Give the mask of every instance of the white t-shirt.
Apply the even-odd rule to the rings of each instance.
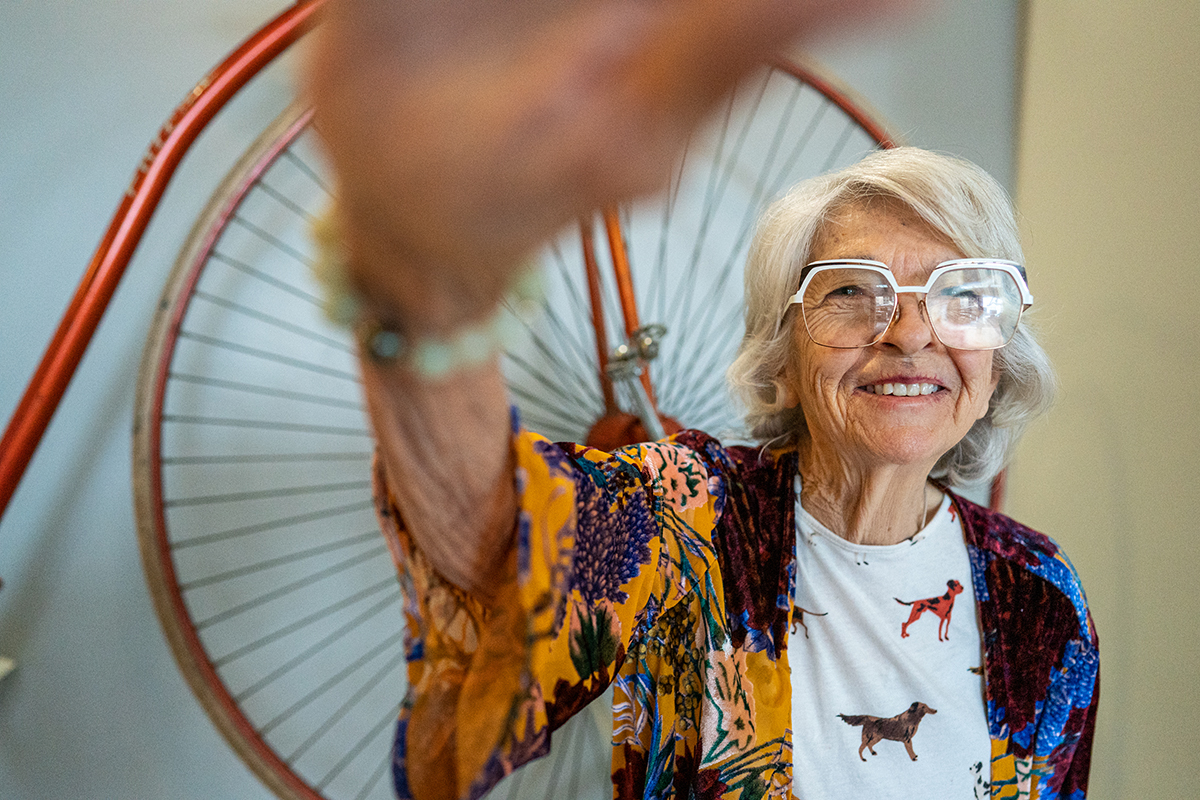
[[[986,797],[990,773],[990,745],[983,696],[983,651],[963,527],[948,496],[927,525],[908,541],[888,546],[856,545],[836,536],[803,510],[799,477],[795,486],[797,541],[795,610],[788,650],[793,691],[794,792],[799,800],[935,800]]]

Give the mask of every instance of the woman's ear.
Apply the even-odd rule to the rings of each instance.
[[[776,397],[782,409],[790,409],[794,408],[798,405],[799,401],[797,394],[788,383],[781,378],[775,380],[776,392]]]

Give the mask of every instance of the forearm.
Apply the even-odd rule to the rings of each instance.
[[[510,436],[509,408],[502,376],[495,363],[459,370],[435,381],[418,375],[403,362],[381,363],[367,357],[362,360],[364,389],[388,484],[402,512],[404,526],[435,568],[450,581],[487,602],[492,597],[499,570],[512,543],[516,504]]]

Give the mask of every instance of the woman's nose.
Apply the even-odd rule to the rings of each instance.
[[[905,353],[915,353],[937,341],[929,323],[922,298],[912,293],[899,294],[896,313],[891,323],[878,344],[892,346]]]

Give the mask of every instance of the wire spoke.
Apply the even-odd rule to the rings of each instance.
[[[335,552],[341,549],[368,542],[378,542],[379,534],[374,530],[347,538],[307,548],[228,570],[203,578],[188,581],[180,584],[181,590],[187,591],[217,584],[317,556]]]
[[[240,215],[236,213],[230,220],[235,223],[269,245],[291,257],[298,262],[306,267],[311,268],[314,263],[309,253],[303,252],[285,242],[280,238]]]
[[[315,215],[294,201],[282,192],[267,182],[264,176],[254,184],[255,188],[263,192],[272,198],[285,208],[291,211],[297,216],[302,218],[305,222],[310,222],[315,219]]]
[[[574,365],[568,365],[565,359],[558,355],[559,363],[563,364],[578,381],[585,394],[599,400],[599,393],[597,379],[597,369],[594,346],[590,351],[586,350],[581,342],[571,335],[569,327],[560,315],[551,307],[547,307],[544,318],[553,329],[555,341],[566,346],[562,348],[552,348],[557,355],[564,352],[575,356]]]
[[[363,750],[368,742],[374,739],[389,725],[394,724],[399,712],[399,706],[395,706],[391,713],[370,729],[324,777],[317,785],[317,790],[322,790],[348,766]],[[369,688],[373,688],[386,674],[382,669],[373,684]],[[393,667],[402,659],[399,657],[393,661]],[[365,696],[365,690],[361,693]],[[360,698],[355,698],[356,702]]]
[[[753,112],[743,120],[730,152],[726,153],[724,147],[727,138],[729,119],[725,122],[721,139],[722,145],[715,153],[710,166],[708,184],[706,188],[702,208],[702,215],[698,232],[688,263],[689,274],[695,274],[718,208],[724,196],[735,167],[745,146],[749,131]],[[767,82],[765,78],[758,87],[754,100],[754,106],[756,110],[761,104],[766,91]],[[691,296],[690,291],[685,299],[677,302],[676,309],[690,307]],[[672,319],[679,315],[673,311]],[[689,281],[689,287],[695,283]]]
[[[744,115],[733,148],[728,154],[718,153],[713,161],[713,170],[719,163],[722,168],[719,172],[719,182],[710,183],[710,192],[706,194],[704,205],[704,213],[697,242],[694,247],[690,261],[690,268],[693,275],[700,260],[701,249],[705,246],[719,207],[726,196],[727,190],[745,149],[754,118],[764,99],[770,80],[770,73],[766,73],[755,93],[752,112]]]
[[[161,419],[165,423],[204,425],[254,429],[365,437],[372,436],[369,431],[361,427],[327,426],[298,423],[289,423],[260,420],[251,420],[232,418],[206,417],[187,415],[164,414]]]
[[[688,408],[679,412],[679,416],[689,421],[689,426],[693,426],[703,430],[708,430],[704,426],[704,421],[710,419],[726,410],[727,398],[722,384],[711,387],[711,393],[702,398],[704,402],[694,404]]]
[[[567,293],[567,299],[570,305],[569,313],[575,320],[590,320],[592,311],[589,299],[586,299],[582,291],[579,265],[575,264],[569,266],[556,241],[551,248],[554,259],[555,271],[560,278],[562,287]],[[548,302],[543,308],[549,309]]]
[[[370,459],[374,453],[367,451],[357,452],[323,452],[277,453],[242,455],[174,456],[160,458],[164,466],[189,466],[212,465],[300,463],[331,461],[365,461]]]
[[[658,243],[651,281],[645,307],[652,314],[652,318],[658,320],[666,320],[666,303],[668,282],[667,275],[669,234],[686,165],[690,158],[693,134],[689,134],[684,152],[665,195],[658,227]],[[727,101],[730,108],[734,100],[732,94]]]
[[[725,289],[726,277],[732,273],[736,252],[732,252],[727,260],[719,282],[713,288],[699,308],[706,309],[694,335],[704,341],[713,342],[714,330],[732,331],[738,327],[736,314],[731,313],[718,322],[715,317],[716,297]],[[821,171],[831,169],[844,151],[852,133],[859,128],[848,120],[838,143],[827,158]],[[832,103],[824,101],[820,111],[810,122],[810,130],[800,139],[788,160],[788,170],[808,143],[817,123]],[[735,247],[739,248],[745,245],[752,229],[752,219],[749,215],[744,220]],[[716,364],[715,356],[710,358],[701,368],[695,369],[694,375],[706,375]],[[686,396],[695,389],[695,380],[679,392]],[[709,353],[724,353],[724,348],[712,347]],[[684,385],[682,380],[678,385]]]
[[[358,374],[332,368],[317,363],[287,356],[185,330],[180,330],[179,337],[217,348],[288,366],[357,383],[359,379]]]
[[[539,433],[552,441],[579,441],[585,437],[590,426],[579,425],[574,428],[569,428],[561,421],[547,420],[536,415],[522,413],[522,423],[526,429]]]
[[[830,170],[841,156],[855,128],[851,122],[847,121],[844,126],[836,147],[830,154],[822,171]]]
[[[539,385],[571,407],[580,408],[580,398],[572,395],[565,390],[551,378],[547,376],[523,358],[515,354],[510,353],[509,358],[512,363],[520,367]],[[509,386],[515,393],[521,387]]]
[[[743,331],[740,318],[741,314],[740,309],[733,308],[727,310],[721,324],[709,324],[701,335],[709,343],[703,359],[698,358],[691,361],[692,368],[687,376],[680,375],[672,386],[677,390],[672,395],[672,400],[676,397],[695,397],[698,385],[714,374],[722,374],[731,362],[738,342],[741,338]],[[718,307],[713,303],[708,318],[715,314]]]
[[[196,297],[241,315],[261,321],[271,326],[331,347],[340,351],[353,355],[356,351],[349,343],[342,339],[336,339],[303,326],[288,322],[282,319],[217,296],[202,290],[197,289],[194,293]]]
[[[751,195],[751,199],[744,211],[739,230],[739,235],[731,250],[731,254],[740,249],[753,226],[764,204],[775,195],[791,180],[794,163],[806,146],[815,130],[815,125],[811,125],[801,136],[797,137],[789,154],[782,166],[777,163],[781,149],[791,127],[794,111],[804,92],[804,84],[793,84],[784,110],[780,117],[764,160],[764,168],[759,172]],[[817,118],[823,115],[823,109]]]
[[[396,577],[389,577],[331,604],[325,608],[273,631],[229,653],[214,661],[214,666],[223,667],[290,634],[323,620],[344,609],[389,589],[396,589]],[[398,591],[369,607],[345,625],[338,628],[307,648],[254,684],[241,692],[236,698],[239,702],[253,695],[269,684],[333,642],[348,634],[359,625],[376,615],[399,599]]]
[[[372,792],[382,779],[391,765],[391,756],[390,753],[385,757],[380,759],[377,766],[355,798],[355,800],[364,800]]]
[[[285,158],[309,177],[311,178],[314,183],[324,191],[327,196],[332,196],[332,191],[320,174],[315,170],[301,157],[296,152],[296,146],[294,144],[282,151],[281,156]],[[309,129],[306,129],[306,136]]]
[[[668,312],[668,326],[675,330],[680,341],[695,341],[688,333],[687,319],[688,310],[692,308],[696,284],[695,278],[712,223],[734,170],[734,166],[744,146],[749,130],[749,116],[742,124],[729,153],[725,149],[731,123],[732,101],[723,121],[719,141],[708,167],[708,178],[704,194],[698,230],[685,270],[684,291],[678,292]],[[673,377],[680,370],[678,349],[668,359],[663,372]],[[758,87],[754,97],[754,109],[759,108],[766,91],[769,75]]]
[[[177,551],[193,547],[226,542],[238,538],[258,533],[285,528],[297,525],[362,511],[372,508],[374,504],[372,500],[363,500],[347,504],[330,507],[311,512],[280,518],[266,522],[192,537],[177,539],[172,541],[172,549]]]
[[[289,583],[206,619],[197,621],[197,630],[202,630],[220,622],[227,620],[260,606],[269,601],[281,598],[296,591],[307,587],[316,581],[331,576],[376,557],[380,551],[376,551],[355,556],[313,573],[305,578]],[[331,609],[325,609],[321,616],[327,616]],[[395,579],[389,579],[385,584],[393,583]]]
[[[736,236],[730,244],[717,281],[710,290],[701,308],[705,308],[724,292],[730,278],[739,265],[738,259],[760,214],[765,200],[779,190],[778,184],[768,192],[766,187],[768,176],[775,175],[777,181],[786,182],[791,169],[779,169],[776,164],[778,153],[788,129],[791,113],[799,99],[803,86],[795,83],[791,91],[764,157],[763,167],[758,172],[758,177],[749,202],[745,206]],[[769,82],[774,73],[767,76]]]
[[[184,373],[172,372],[169,376],[171,380],[197,385],[226,389],[280,399],[294,400],[305,403],[363,411],[362,403],[323,395],[317,395],[234,381]]]
[[[564,385],[568,378],[583,395],[598,402],[600,398],[597,386],[588,383],[582,374],[574,370],[563,360],[558,351],[550,347],[544,338],[526,324],[530,339],[535,348],[556,366],[561,368],[561,374],[556,374],[556,380],[548,376],[517,354],[510,354],[510,361],[519,365],[532,377],[544,386],[554,384],[560,386],[565,393],[568,388]]]
[[[243,702],[340,640],[344,638],[400,601],[398,592],[378,601],[360,613],[348,623],[338,627],[291,658],[239,694],[237,700]],[[377,585],[352,596],[350,603],[338,604],[338,608],[326,609],[324,615],[311,615],[305,619],[274,632],[268,636],[243,648],[239,653],[239,657],[330,616],[333,611],[339,611],[358,601],[379,593],[382,589]],[[222,663],[229,663],[236,659],[231,656],[224,659]],[[395,586],[395,580],[384,582]]]
[[[790,180],[794,166],[812,138],[832,103],[824,99],[809,121],[804,131],[795,141],[782,167],[776,164],[777,153],[774,144],[769,148],[766,167],[760,171],[752,202],[747,204],[736,236],[723,263],[718,279],[713,283],[701,302],[696,306],[697,311],[683,322],[689,338],[707,341],[712,329],[717,300],[725,293],[730,278],[738,265],[738,256],[747,243],[764,200],[781,190]],[[789,116],[804,87],[798,84],[793,87],[786,112],[781,118],[773,141],[782,141],[783,132],[790,123]],[[680,368],[677,352],[669,365],[670,383],[678,386],[684,382],[677,380]],[[766,180],[767,175],[774,175],[774,183],[768,192]]]
[[[370,481],[352,481],[346,482],[289,487],[252,491],[197,496],[193,497],[164,500],[164,507],[181,507],[221,503],[230,503],[272,498],[279,498],[348,490],[365,490],[370,488]]]
[[[288,583],[205,619],[197,621],[196,628],[200,631],[254,609],[270,601],[279,599],[298,590],[303,589],[320,580],[335,575],[352,567],[365,562],[379,555],[378,551],[357,555],[312,573],[304,578]],[[322,618],[338,608],[339,604],[335,604],[305,620],[311,621]],[[396,583],[393,577],[372,586],[370,590],[377,591],[383,587]]]
[[[821,124],[830,110],[835,108],[832,102],[823,97],[815,112],[813,113],[800,136],[796,137],[788,156],[783,165],[777,171],[770,194],[774,194],[780,191],[791,178],[795,165],[808,147]]]
[[[265,273],[241,261],[214,249],[210,256],[210,261],[219,261],[255,279],[279,289],[307,302],[319,308],[324,304],[321,298],[295,285]]]
[[[519,386],[510,386],[511,393],[524,403],[522,413],[524,417],[528,411],[541,410],[550,415],[549,419],[558,419],[553,425],[571,424],[580,428],[588,428],[594,420],[590,421],[572,411],[582,411],[586,414],[586,410],[577,408],[573,410],[557,406],[547,405],[548,401]]]
[[[361,655],[349,664],[278,714],[260,728],[259,732],[265,735],[282,723],[345,680],[360,668],[384,652],[398,645],[402,645],[404,636],[403,631],[398,631]]]

